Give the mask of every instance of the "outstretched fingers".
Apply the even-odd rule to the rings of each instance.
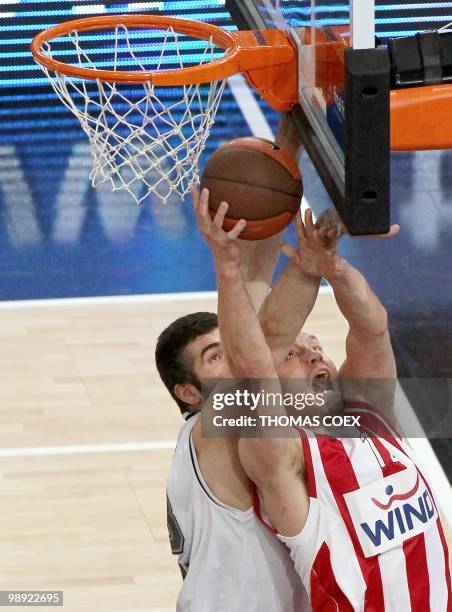
[[[295,222],[296,232],[299,238],[304,238],[305,236],[305,230],[302,218],[301,207],[297,212],[295,218]]]
[[[227,234],[228,238],[232,239],[233,240],[237,239],[240,234],[244,229],[246,226],[246,220],[244,219],[240,219],[235,225]]]
[[[359,238],[388,239],[398,234],[400,230],[400,226],[397,224],[395,224],[390,226],[390,231],[384,234],[378,234],[358,235],[352,237]]]
[[[340,237],[341,235],[341,233],[340,228],[336,227],[334,227],[330,229],[326,228],[326,237],[332,240],[332,239],[336,239]]]
[[[317,235],[322,241],[325,246],[334,246],[338,239],[340,238],[341,234],[337,227],[331,228],[326,226],[322,226],[317,230]]]
[[[204,188],[201,193],[200,196],[198,210],[200,217],[204,220],[210,219],[209,212],[209,190]]]
[[[313,220],[313,214],[311,209],[307,208],[305,212],[305,218],[304,222],[305,228],[307,234],[311,234],[315,229],[315,226]]]
[[[221,202],[213,219],[212,225],[218,230],[222,229],[224,220],[229,206],[227,202],[223,201],[224,202]]]
[[[200,196],[195,184],[192,184],[190,188],[191,193],[192,197],[193,206],[195,214],[197,215],[197,213],[199,205]]]
[[[392,237],[399,233],[401,227],[397,224],[393,225],[391,225],[389,232],[385,234],[381,234],[373,236],[373,237],[383,239],[387,239]]]
[[[203,189],[200,195],[194,188],[192,191],[194,209],[200,231],[204,234],[210,229],[212,223],[209,212],[209,192],[207,189]]]

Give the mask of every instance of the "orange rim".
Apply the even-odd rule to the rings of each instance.
[[[162,85],[167,86],[209,82],[226,78],[238,72],[240,68],[238,59],[239,51],[238,38],[231,33],[211,24],[197,22],[190,20],[162,16],[142,15],[111,15],[71,20],[52,27],[38,34],[32,41],[31,50],[36,61],[40,64],[53,71],[78,78],[92,80],[101,80],[111,82],[151,82],[155,85]],[[211,36],[213,43],[226,50],[225,56],[202,65],[171,70],[132,72],[124,71],[102,70],[76,67],[56,60],[47,56],[42,50],[42,45],[58,37],[77,31],[81,32],[101,29],[114,28],[121,25],[131,27],[148,29],[166,29],[171,26],[179,33],[189,35],[197,39],[208,40]]]
[[[298,102],[297,63],[297,52],[289,36],[281,30],[226,31],[214,25],[196,21],[162,16],[144,15],[109,15],[72,20],[50,28],[37,35],[32,41],[31,50],[37,62],[51,71],[80,79],[135,83],[149,82],[157,86],[176,86],[206,83],[222,80],[239,72],[243,73],[252,86],[274,109],[279,111],[290,110]],[[136,28],[165,29],[171,26],[176,32],[188,35],[200,40],[207,40],[211,38],[213,43],[225,50],[225,54],[220,58],[201,65],[169,70],[138,71],[134,72],[83,68],[60,62],[43,53],[42,45],[56,38],[77,31],[87,31],[112,28],[122,25]]]

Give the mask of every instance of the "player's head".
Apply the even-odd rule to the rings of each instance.
[[[178,405],[182,413],[199,411],[202,405],[201,386],[201,379],[228,377],[228,371],[220,340],[217,315],[209,312],[197,312],[180,318],[171,323],[160,335],[157,344],[155,354],[156,364],[161,378],[171,395]]]
[[[338,375],[337,369],[331,359],[327,357],[319,341],[316,336],[302,332],[298,336],[292,346],[289,350],[283,362],[278,366],[278,374],[281,379],[292,379],[309,380],[314,390],[321,390],[328,387],[332,380],[336,379]]]

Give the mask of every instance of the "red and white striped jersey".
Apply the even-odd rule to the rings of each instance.
[[[277,537],[289,547],[296,569],[308,591],[313,611],[418,612],[452,612],[451,583],[447,545],[433,495],[425,478],[416,464],[412,451],[389,427],[372,407],[348,401],[345,409],[348,414],[360,415],[361,437],[343,439],[315,435],[309,431],[300,431],[310,505],[307,521],[301,532],[293,537]],[[260,516],[260,507],[255,511]]]

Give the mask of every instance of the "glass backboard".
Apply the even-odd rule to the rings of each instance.
[[[227,0],[226,5],[239,28],[277,28],[285,30],[293,39],[299,54],[299,70],[298,79],[300,108],[295,109],[293,116],[302,137],[303,143],[315,166],[331,198],[351,233],[356,234],[385,233],[389,228],[389,84],[390,64],[375,48],[374,2],[370,0],[301,0],[297,1],[253,0]],[[364,89],[370,94],[363,99],[356,93]]]

